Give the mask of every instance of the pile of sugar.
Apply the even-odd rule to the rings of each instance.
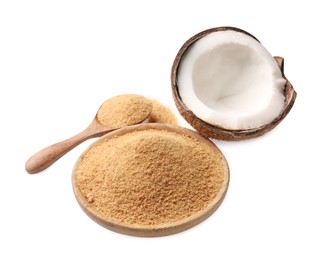
[[[75,183],[83,196],[95,211],[116,223],[121,223],[133,225],[160,225],[176,222],[193,215],[206,208],[215,197],[223,186],[226,163],[222,156],[216,150],[202,142],[191,137],[165,130],[149,129],[136,131],[103,140],[90,148],[85,154],[75,170]]]
[[[176,117],[172,111],[171,110],[171,109],[166,106],[165,106],[158,101],[153,99],[150,99],[151,103],[152,101],[152,107],[153,105],[152,111],[148,118],[148,122],[151,123],[157,123],[172,124],[177,125],[178,123],[178,121]]]
[[[117,128],[131,125],[139,123],[147,118],[147,116],[151,113],[152,109],[152,104],[149,99],[145,98],[144,96],[133,94],[126,94],[122,95],[116,96],[105,101],[100,108],[97,114],[97,119],[102,125],[113,128]]]

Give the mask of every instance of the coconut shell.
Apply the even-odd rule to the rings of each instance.
[[[182,117],[194,128],[202,135],[206,137],[222,140],[233,141],[244,140],[261,136],[274,128],[284,119],[291,109],[295,101],[297,94],[292,85],[284,74],[284,59],[278,56],[274,57],[281,70],[283,77],[286,81],[284,92],[285,98],[285,103],[282,112],[271,122],[260,127],[249,129],[243,129],[235,130],[222,128],[222,127],[210,124],[202,120],[195,115],[194,112],[188,109],[182,100],[178,89],[177,80],[177,72],[182,59],[189,47],[202,37],[214,32],[228,30],[234,30],[248,35],[259,41],[256,37],[245,31],[234,27],[217,27],[200,32],[186,41],[179,51],[173,63],[171,74],[171,81],[173,98],[177,108]]]

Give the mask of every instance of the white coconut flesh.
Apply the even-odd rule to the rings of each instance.
[[[178,69],[177,76],[177,80],[178,90],[181,98],[186,107],[202,120],[212,125],[219,126],[226,129],[248,129],[260,127],[271,122],[280,114],[283,109],[285,97],[284,96],[284,88],[286,81],[283,77],[280,69],[275,60],[267,50],[255,39],[243,33],[232,30],[212,32],[211,33],[192,44],[183,56]]]

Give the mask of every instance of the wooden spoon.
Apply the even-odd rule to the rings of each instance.
[[[70,138],[52,145],[39,151],[28,159],[25,165],[25,168],[28,173],[37,173],[47,168],[68,152],[86,140],[95,137],[99,137],[107,133],[125,126],[133,125],[145,121],[150,114],[152,109],[152,103],[144,97],[139,95],[129,94],[112,97],[102,104],[91,124],[84,130],[78,134]]]

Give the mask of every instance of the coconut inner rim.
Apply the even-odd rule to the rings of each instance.
[[[283,77],[280,68],[274,59],[266,49],[256,40],[250,36],[243,33],[232,30],[222,31],[213,32],[195,42],[188,48],[183,56],[178,68],[177,81],[178,89],[183,102],[191,111],[201,119],[213,125],[217,125],[229,129],[247,129],[259,127],[269,123],[275,119],[283,110],[285,98],[283,92],[286,81]]]

